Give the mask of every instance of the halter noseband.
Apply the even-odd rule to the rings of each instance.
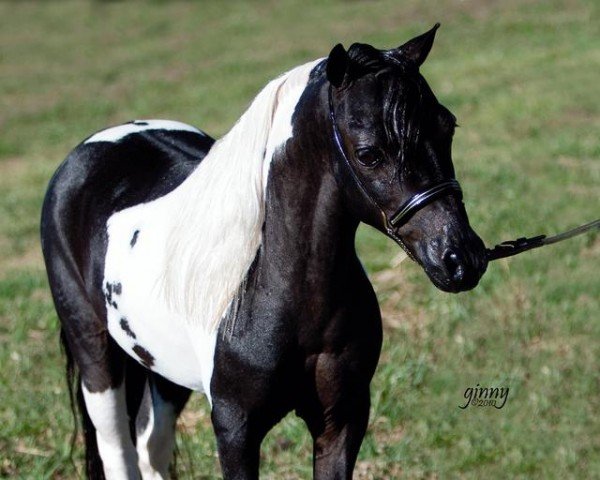
[[[378,209],[381,214],[385,228],[390,236],[404,244],[396,235],[393,230],[407,223],[414,214],[438,198],[450,194],[457,194],[462,200],[462,190],[457,180],[451,179],[440,182],[425,190],[412,196],[399,207],[394,214],[389,217],[369,192],[362,181],[357,174],[345,152],[342,144],[341,137],[337,124],[333,104],[332,88],[330,84],[328,94],[329,110],[330,118],[332,125],[334,142],[343,159],[345,164],[353,179],[367,199]]]

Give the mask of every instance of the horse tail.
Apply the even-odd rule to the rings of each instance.
[[[66,358],[66,380],[67,382],[70,406],[74,422],[74,430],[71,439],[70,452],[69,456],[73,465],[73,453],[79,429],[79,416],[81,419],[86,452],[85,467],[86,477],[90,480],[105,480],[102,461],[98,449],[95,429],[90,418],[84,401],[81,383],[81,378],[75,364],[73,356],[67,341],[64,329],[61,328],[60,337],[61,346]]]

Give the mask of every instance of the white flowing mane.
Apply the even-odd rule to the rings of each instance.
[[[208,331],[216,330],[244,279],[261,243],[265,206],[265,192],[270,162],[275,148],[291,136],[291,114],[307,83],[309,74],[318,60],[295,68],[272,81],[258,94],[248,109],[226,135],[216,142],[197,168],[177,190],[177,204],[170,217],[171,229],[167,237],[164,273],[162,277],[162,290],[169,308],[186,319],[191,324]]]

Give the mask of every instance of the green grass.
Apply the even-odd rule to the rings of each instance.
[[[345,2],[1,2],[0,7],[0,403],[0,478],[74,478],[81,469],[81,449],[77,448],[73,465],[67,458],[72,427],[58,342],[58,329],[39,252],[38,217],[45,186],[55,167],[75,144],[94,130],[134,118],[172,118],[196,124],[217,136],[225,132],[264,83],[289,67],[327,54],[334,43],[368,42],[380,47],[395,46],[439,20],[444,23],[423,72],[441,101],[457,115],[461,127],[455,137],[454,158],[473,226],[489,244],[520,235],[557,231],[597,218],[600,204],[600,99],[597,86],[600,67],[599,3],[570,0],[488,2],[472,0],[434,2],[384,0]],[[397,265],[398,247],[366,227],[358,235],[359,250],[378,292],[386,324],[384,351],[373,384],[370,429],[361,451],[355,477],[362,479],[415,478],[600,478],[600,273],[600,237],[591,235],[491,265],[477,290],[456,296],[437,292],[416,265],[407,262]],[[309,479],[311,442],[301,422],[291,415],[269,435],[262,450],[262,474],[269,479]],[[182,478],[220,478],[206,402],[199,396],[193,400],[179,427]],[[470,407],[461,411],[464,390],[477,384],[511,387],[508,402],[502,410]]]

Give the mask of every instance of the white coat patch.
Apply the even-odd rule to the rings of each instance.
[[[130,134],[144,131],[153,130],[182,131],[186,131],[206,135],[194,127],[184,123],[170,120],[161,120],[153,119],[151,120],[137,120],[133,122],[109,128],[101,131],[93,135],[84,142],[84,144],[99,142],[110,142],[115,143],[119,141]]]
[[[216,143],[195,171],[177,188],[161,198],[117,212],[107,222],[108,242],[103,283],[107,297],[108,329],[115,341],[131,356],[147,367],[175,383],[197,391],[204,391],[210,401],[210,389],[218,327],[260,245],[264,211],[264,196],[269,165],[276,149],[292,136],[292,114],[318,60],[295,69],[269,84],[257,97],[250,108],[227,135]],[[88,141],[115,141],[132,132],[130,124],[109,135],[110,129],[93,136]],[[165,294],[165,277],[169,280],[167,290],[176,301]],[[155,128],[141,125],[139,131]]]
[[[209,392],[209,383],[212,372],[212,361],[217,332],[208,333],[196,328],[191,328],[190,324],[167,307],[160,292],[159,283],[165,259],[165,244],[170,215],[174,199],[172,193],[157,200],[126,209],[112,216],[107,223],[109,241],[105,263],[104,288],[107,299],[108,328],[111,335],[126,352],[145,366],[178,384],[194,390]],[[137,238],[133,246],[131,241],[135,234]]]

